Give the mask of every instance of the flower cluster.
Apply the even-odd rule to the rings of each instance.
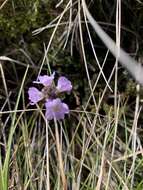
[[[31,106],[37,103],[42,100],[46,101],[45,102],[46,111],[45,116],[47,120],[58,119],[56,120],[64,119],[65,114],[68,114],[69,112],[69,108],[67,104],[63,103],[61,99],[59,98],[61,94],[62,93],[66,92],[70,93],[70,92],[72,89],[72,85],[70,81],[65,77],[63,76],[59,77],[56,87],[54,83],[55,73],[54,73],[50,76],[46,75],[40,76],[38,77],[38,81],[34,81],[33,83],[42,84],[43,86],[42,90],[41,91],[34,87],[30,87],[28,91],[29,98]]]

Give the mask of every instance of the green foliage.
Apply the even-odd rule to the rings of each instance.
[[[0,33],[2,34],[3,38],[17,38],[18,35],[21,35],[27,32],[28,32],[32,31],[30,30],[36,28],[45,24],[45,17],[47,18],[48,17],[46,14],[46,17],[43,12],[42,2],[41,4],[39,0],[29,0],[31,1],[25,0],[17,0],[13,1],[9,1],[5,6],[0,13],[0,25],[1,31]]]

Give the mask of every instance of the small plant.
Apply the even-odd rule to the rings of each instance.
[[[66,92],[70,93],[72,89],[72,85],[70,81],[65,77],[63,76],[59,77],[57,84],[57,86],[55,86],[54,80],[55,76],[55,72],[50,76],[46,75],[40,76],[38,77],[38,81],[34,81],[33,83],[42,84],[43,86],[42,90],[41,91],[34,87],[30,87],[28,91],[30,103],[32,105],[36,104],[40,101],[44,101],[44,102],[46,109],[45,117],[48,121],[54,119],[55,126],[56,142],[57,152],[59,163],[59,168],[61,176],[63,187],[64,190],[67,190],[67,182],[66,177],[64,171],[64,166],[62,156],[62,150],[59,138],[57,119],[59,122],[59,120],[64,119],[65,115],[69,113],[69,108],[67,104],[63,103],[61,99],[61,95]],[[49,152],[47,155],[47,189],[51,188],[50,187],[49,180]],[[48,127],[46,127],[46,141],[47,153],[48,151]]]

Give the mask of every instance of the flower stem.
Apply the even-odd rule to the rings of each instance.
[[[59,135],[57,122],[55,118],[54,120],[55,124],[55,128],[56,140],[57,154],[58,154],[57,157],[58,155],[59,164],[59,168],[62,182],[63,186],[63,189],[66,190],[67,190],[67,182],[64,170],[64,166],[62,158],[62,152],[60,143],[59,139]]]
[[[47,177],[47,190],[50,190],[50,185],[49,172],[49,144],[48,131],[48,122],[46,119],[46,163]]]

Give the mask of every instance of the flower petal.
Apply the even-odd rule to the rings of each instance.
[[[40,92],[37,88],[33,87],[30,87],[28,91],[29,99],[31,101],[30,104],[33,105],[37,103],[38,102],[43,99],[43,95],[42,92]]]
[[[47,86],[51,86],[52,83],[54,79],[55,73],[54,71],[53,74],[50,76],[46,75],[40,76],[38,78],[39,81],[34,81],[34,83],[44,84],[42,85]]]
[[[70,92],[72,90],[72,86],[70,81],[65,77],[63,77],[63,76],[59,78],[57,86],[57,90],[60,92]]]
[[[66,113],[67,114],[69,113],[69,109],[67,104],[63,103],[62,102],[59,98],[55,98],[57,99],[49,100],[45,103],[46,109],[45,117],[49,120],[55,119],[54,118],[54,116],[57,120],[64,119]]]

